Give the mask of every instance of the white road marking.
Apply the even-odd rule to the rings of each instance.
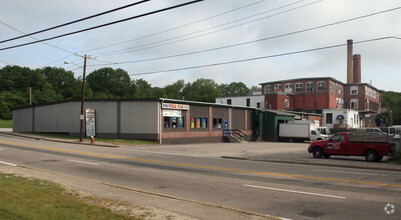
[[[2,161],[0,161],[1,164],[4,164],[12,166],[18,166],[15,164],[9,163]]]
[[[341,171],[327,170],[315,169],[315,171],[327,172],[342,173],[351,174],[366,175],[381,176],[387,176],[384,174],[379,174],[371,173],[355,172]]]
[[[249,187],[263,189],[279,191],[294,193],[303,194],[311,195],[316,196],[328,197],[333,198],[342,199],[346,199],[346,197],[332,195],[324,194],[313,193],[300,191],[289,190],[276,188],[266,187],[260,186],[248,185],[244,185],[242,186]]]
[[[79,163],[92,165],[96,165],[96,166],[100,164],[96,163],[94,163],[82,161],[72,160],[65,160],[67,161]]]

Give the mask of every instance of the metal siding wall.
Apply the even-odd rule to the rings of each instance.
[[[80,102],[69,102],[67,103],[62,103],[51,105],[41,106],[35,107],[35,116],[34,120],[35,124],[35,132],[66,132],[64,133],[74,132],[79,133],[80,125]]]
[[[13,132],[32,132],[32,121],[33,123],[32,113],[33,109],[32,108],[29,108],[25,109],[13,110]]]
[[[158,102],[143,102],[137,101],[139,102],[121,102],[121,134],[131,134],[133,133],[138,134],[149,134],[153,135],[159,133],[158,124]]]

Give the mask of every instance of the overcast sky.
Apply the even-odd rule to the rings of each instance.
[[[9,65],[15,65],[37,68],[48,66],[60,67],[74,71],[76,78],[82,74],[83,59],[73,54],[96,56],[97,60],[88,60],[87,74],[102,67],[122,68],[130,74],[132,79],[143,78],[153,86],[162,87],[182,79],[186,82],[192,82],[200,78],[207,78],[219,83],[243,82],[249,87],[265,82],[307,77],[332,77],[346,83],[346,39],[354,39],[354,54],[361,54],[362,83],[370,83],[378,89],[401,92],[401,7],[401,2],[397,0],[303,0],[205,0],[188,6],[69,36],[32,45],[0,51],[0,68]],[[0,41],[36,31],[89,16],[135,2],[126,0],[56,0],[2,0],[0,5]],[[149,2],[55,30],[32,36],[37,39],[43,39],[99,25],[191,1],[192,0],[153,0]],[[22,39],[0,44],[0,49],[36,40],[28,37]],[[291,54],[295,52],[337,45],[343,45],[334,48]],[[400,39],[392,38],[362,43],[357,42],[392,36]],[[329,26],[293,34],[292,33],[325,25]],[[366,16],[391,9],[396,9],[383,13]],[[328,25],[342,21],[348,21],[333,25]],[[65,60],[74,64],[64,64]],[[363,16],[367,17],[351,20]]]

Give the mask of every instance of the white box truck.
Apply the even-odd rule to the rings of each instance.
[[[322,135],[319,131],[315,130],[315,125],[310,123],[283,123],[279,124],[279,136],[280,140],[285,140],[291,142],[301,141],[302,142],[306,140],[309,141],[313,141],[326,139],[325,135]]]

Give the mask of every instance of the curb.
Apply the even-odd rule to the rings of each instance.
[[[92,146],[105,147],[117,148],[120,146],[109,144],[99,144],[93,143],[95,144],[83,142],[70,141],[66,141],[57,139],[47,138],[38,137],[38,136],[25,135],[17,133],[9,132],[0,132],[0,134],[10,135],[13,136],[20,137],[29,138],[37,140],[51,141],[56,142],[62,143],[77,144]]]
[[[252,159],[243,157],[223,156],[221,156],[221,158],[226,159],[243,160],[254,161],[263,162],[282,163],[293,164],[310,165],[314,165],[332,167],[352,168],[365,169],[371,170],[375,170],[394,171],[401,172],[401,167],[399,168],[376,167],[370,167],[354,165],[340,164],[329,164],[325,163],[313,162],[308,161],[308,162],[299,161],[279,160],[256,159]]]

